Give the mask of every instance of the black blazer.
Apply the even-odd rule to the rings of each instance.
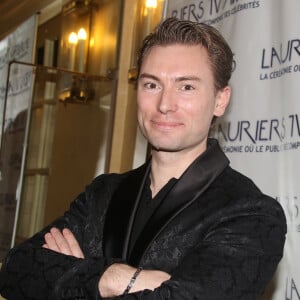
[[[227,159],[220,149],[216,141],[210,141],[210,146],[185,172],[145,226],[131,253],[127,249],[135,212],[145,180],[149,171],[149,163],[135,170],[122,174],[108,174],[97,177],[93,182],[72,204],[69,211],[62,217],[23,244],[11,250],[7,256],[0,274],[0,292],[9,299],[101,299],[98,290],[98,281],[102,274],[112,262],[121,261],[148,269],[158,269],[171,273],[171,279],[154,291],[147,290],[114,298],[118,299],[179,299],[244,300],[257,299],[271,279],[282,256],[286,230],[286,222],[282,208],[275,200],[261,193],[252,181],[229,167]],[[52,225],[59,228],[68,227],[74,232],[85,254],[85,259],[78,259],[41,248],[44,234]]]

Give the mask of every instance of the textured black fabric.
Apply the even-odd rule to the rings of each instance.
[[[135,216],[132,230],[130,238],[129,258],[131,256],[133,246],[135,245],[137,240],[139,236],[152,216],[159,207],[162,201],[166,200],[168,193],[177,181],[178,180],[174,178],[170,179],[168,183],[156,194],[154,198],[152,198],[152,193],[150,187],[151,181],[149,177],[146,182],[145,186],[143,190],[142,196],[138,204],[138,208]],[[129,264],[133,264],[130,259],[128,259]]]
[[[251,180],[230,168],[224,155],[217,146],[213,144],[185,173],[175,185],[168,196],[175,200],[174,205],[167,205],[147,223],[158,221],[160,226],[143,230],[142,235],[151,235],[137,241],[143,250],[138,255],[137,262],[145,269],[159,269],[170,273],[172,278],[154,291],[147,290],[113,298],[116,299],[163,299],[248,300],[257,299],[272,276],[282,256],[286,230],[286,221],[281,207],[275,200],[262,194]],[[131,184],[126,188],[124,183],[129,182],[134,183],[133,177],[141,182],[140,175],[146,170],[145,166],[122,175],[115,174],[101,175],[73,202],[69,211],[52,224],[60,228],[68,227],[73,231],[81,246],[86,258],[80,259],[59,254],[42,248],[44,233],[48,231],[49,226],[23,244],[10,251],[4,261],[0,276],[0,290],[2,295],[10,300],[49,299],[101,299],[98,290],[98,282],[101,275],[114,260],[121,260],[122,249],[113,256],[115,246],[122,247],[122,243],[115,243],[113,236],[118,228],[125,232],[118,223],[118,219],[125,215],[123,225],[129,217],[129,208],[123,211],[126,202],[131,208],[134,201],[130,197],[138,194],[137,188],[133,189]],[[115,208],[122,207],[121,212],[106,214],[112,203]],[[122,185],[123,198],[118,192]],[[110,247],[104,246],[110,240]],[[168,214],[168,208],[173,212]],[[110,218],[109,223],[106,216]]]

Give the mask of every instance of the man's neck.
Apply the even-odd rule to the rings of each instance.
[[[167,182],[172,178],[176,178],[178,179],[191,164],[205,149],[187,152],[168,152],[162,151],[152,150],[151,171],[150,177],[151,179],[151,185],[152,197],[154,197]]]

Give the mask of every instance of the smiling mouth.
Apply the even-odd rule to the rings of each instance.
[[[170,130],[183,126],[183,123],[177,122],[173,122],[167,121],[169,122],[163,121],[154,121],[152,120],[151,122],[153,126],[159,129],[164,130]]]

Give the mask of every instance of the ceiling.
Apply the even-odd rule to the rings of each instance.
[[[8,33],[35,13],[49,4],[53,2],[53,0],[0,0],[0,10],[1,14],[0,23],[0,40],[5,37]]]

